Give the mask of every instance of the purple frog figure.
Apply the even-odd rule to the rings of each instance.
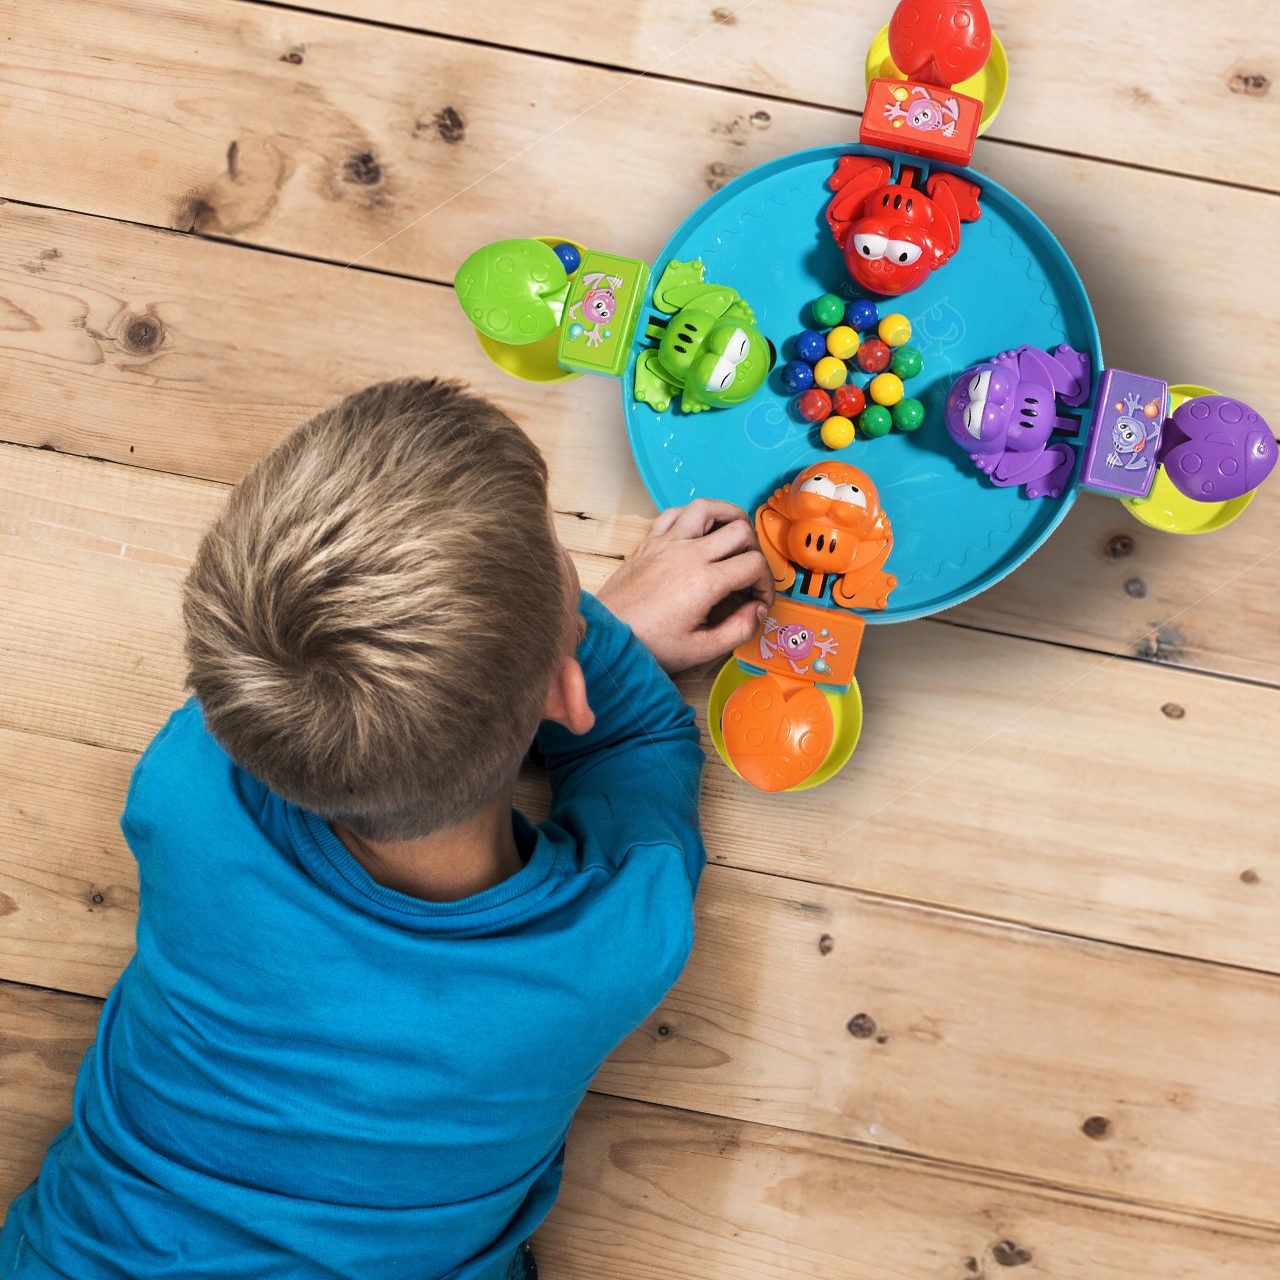
[[[1186,401],[1176,410],[1164,431],[1159,460],[1171,480],[1183,495],[1199,502],[1222,502],[1242,496],[1264,482],[1277,463],[1277,444],[1266,421],[1245,403],[1222,395],[1208,395]]]
[[[1075,466],[1075,451],[1067,444],[1049,439],[1054,430],[1078,432],[1079,422],[1057,416],[1055,398],[1070,406],[1082,405],[1090,393],[1091,367],[1089,356],[1061,343],[1051,354],[1034,346],[1022,346],[969,369],[954,382],[946,400],[944,418],[950,437],[971,455],[975,466],[999,487],[1025,485],[1027,498],[1060,497]]]

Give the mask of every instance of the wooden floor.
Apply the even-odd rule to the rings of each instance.
[[[710,762],[703,815],[710,852],[692,963],[664,1005],[606,1064],[571,1133],[563,1196],[535,1243],[546,1280],[971,1279],[1011,1274],[1067,1280],[1275,1279],[1280,1254],[1280,481],[1234,527],[1202,540],[1150,533],[1112,501],[1084,497],[1046,547],[1012,579],[948,616],[869,633],[859,671],[870,714],[860,751],[838,780],[802,797],[762,797]],[[137,881],[116,823],[132,764],[182,692],[178,589],[202,530],[244,469],[314,409],[379,377],[442,371],[470,378],[523,422],[549,458],[561,531],[589,585],[601,582],[654,515],[627,449],[616,385],[593,378],[538,391],[489,369],[447,286],[456,263],[489,238],[546,232],[652,260],[678,222],[711,192],[753,165],[807,145],[855,139],[863,53],[892,0],[735,0],[722,8],[667,0],[294,0],[5,0],[0,56],[0,856],[0,1205],[26,1185],[68,1111],[74,1074],[104,997],[132,951]],[[1280,425],[1280,12],[1271,0],[1206,5],[1188,0],[995,0],[988,6],[1014,67],[1010,98],[974,163],[1036,208],[1072,255],[1095,301],[1108,363],[1237,393]],[[544,782],[530,774],[521,798],[532,812],[545,803]],[[684,682],[702,714],[711,673]]]

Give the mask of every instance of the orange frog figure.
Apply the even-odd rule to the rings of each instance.
[[[840,461],[816,463],[802,470],[792,482],[777,490],[756,513],[756,530],[779,591],[786,591],[795,582],[798,568],[804,571],[799,596],[822,597],[826,577],[835,576],[831,598],[844,608],[884,609],[898,579],[883,568],[893,546],[891,525],[880,504],[876,488],[864,471]]]

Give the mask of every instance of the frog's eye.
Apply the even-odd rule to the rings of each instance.
[[[986,370],[977,374],[970,380],[968,390],[970,400],[976,402],[985,402],[988,397],[988,393],[991,376],[991,370]]]
[[[833,500],[866,509],[866,496],[856,485],[848,484],[841,484],[835,487],[833,495]]]
[[[705,383],[706,390],[713,392],[723,392],[733,383],[737,370],[737,363],[725,355],[720,356]]]
[[[873,234],[860,233],[854,235],[854,245],[858,256],[869,259],[879,259],[885,256],[886,249],[889,243],[886,237]]]
[[[801,486],[800,492],[814,493],[827,498],[832,498],[836,492],[836,487],[832,480],[822,474],[818,474],[805,481]]]
[[[907,241],[899,240],[891,240],[886,243],[884,255],[892,261],[900,265],[912,265],[920,258],[922,251],[920,247]]]
[[[747,334],[740,328],[734,331],[727,344],[723,353],[724,357],[736,365],[746,358],[750,349],[750,340]]]

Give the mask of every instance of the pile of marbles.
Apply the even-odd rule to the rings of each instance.
[[[906,396],[904,382],[924,370],[921,351],[909,345],[912,327],[906,316],[896,313],[880,318],[876,304],[864,298],[846,304],[835,294],[825,294],[811,305],[815,328],[804,330],[794,341],[795,358],[785,365],[780,376],[785,387],[795,395],[795,410],[808,421],[821,424],[821,437],[827,448],[842,449],[855,441],[856,429],[869,438],[884,436],[894,427],[907,432],[916,430],[924,421],[925,411],[921,401]],[[864,388],[849,380],[853,366],[872,377]]]

